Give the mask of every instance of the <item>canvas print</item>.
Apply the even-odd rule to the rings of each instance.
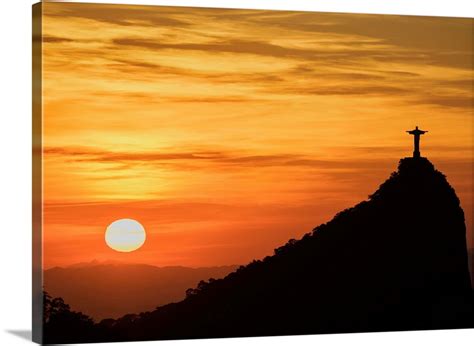
[[[473,19],[405,16],[71,3],[40,3],[33,7],[33,184],[33,318],[34,340],[41,343],[66,343],[235,337],[470,328],[474,327],[473,256]]]

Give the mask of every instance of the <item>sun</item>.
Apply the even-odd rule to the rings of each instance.
[[[107,228],[105,234],[105,241],[111,249],[121,252],[131,252],[140,248],[144,243],[146,239],[146,233],[144,228],[138,221],[131,219],[120,219],[111,223]]]

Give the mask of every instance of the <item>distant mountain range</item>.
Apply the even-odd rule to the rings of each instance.
[[[107,318],[115,318],[125,315],[123,314],[152,310],[159,306],[184,299],[186,289],[196,286],[199,281],[211,278],[220,278],[235,270],[238,266],[229,266],[194,268],[182,267],[159,267],[142,264],[128,264],[117,262],[103,262],[94,261],[87,263],[80,263],[66,267],[55,267],[44,271],[45,290],[53,296],[60,296],[70,305],[73,310],[80,311],[92,317],[97,321]]]

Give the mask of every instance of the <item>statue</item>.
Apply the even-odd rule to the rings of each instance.
[[[416,158],[420,158],[420,152],[419,148],[420,136],[429,131],[419,130],[417,125],[415,129],[410,131],[405,131],[408,133],[412,135],[414,135],[414,146],[413,157]]]

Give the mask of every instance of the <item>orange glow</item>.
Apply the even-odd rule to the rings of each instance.
[[[396,168],[399,158],[411,155],[413,138],[405,132],[417,125],[429,131],[421,140],[421,155],[428,157],[456,189],[466,215],[471,247],[473,206],[472,19],[463,19],[287,12],[59,3],[44,3],[43,35],[44,175],[44,267],[96,260],[117,260],[164,265],[202,266],[244,263],[267,255],[290,238],[298,238],[339,211],[367,198]],[[112,221],[125,218],[136,219],[147,229],[147,240],[140,249],[127,253],[115,252],[104,241],[104,232]]]

